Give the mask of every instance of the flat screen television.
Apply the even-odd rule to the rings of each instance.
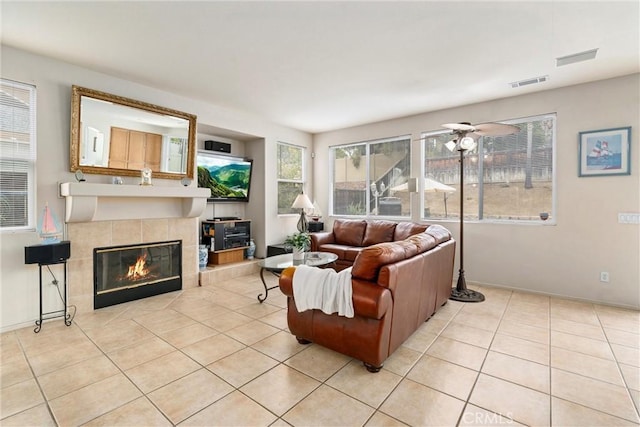
[[[197,154],[198,187],[207,188],[211,188],[211,195],[208,201],[215,202],[248,202],[251,184],[251,180],[253,160],[239,157],[235,157],[216,153],[208,151],[199,150]]]

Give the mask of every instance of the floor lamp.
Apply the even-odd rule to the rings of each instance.
[[[475,148],[477,144],[473,138],[466,136],[466,132],[460,132],[457,139],[450,141],[445,144],[450,151],[458,151],[460,154],[460,181],[459,240],[459,274],[456,287],[452,289],[450,299],[465,302],[482,302],[485,298],[483,294],[467,288],[466,283],[464,269],[464,176],[464,160],[466,152]]]
[[[475,148],[477,144],[475,139],[468,135],[472,135],[476,138],[480,136],[495,136],[512,134],[520,131],[517,126],[498,123],[487,123],[475,125],[471,125],[468,123],[455,123],[442,125],[446,128],[451,129],[457,137],[444,145],[451,151],[458,151],[460,154],[460,196],[459,245],[459,275],[456,287],[452,288],[450,299],[463,302],[479,302],[484,301],[485,297],[482,293],[467,288],[466,284],[464,268],[464,165],[465,153]]]

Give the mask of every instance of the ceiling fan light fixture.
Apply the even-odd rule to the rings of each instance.
[[[556,66],[558,67],[575,63],[590,60],[595,59],[597,52],[600,49],[596,48],[585,51],[556,58]]]
[[[461,139],[459,144],[461,149],[466,150],[471,150],[475,148],[476,144],[475,140],[468,136],[466,136]]]
[[[457,140],[451,140],[444,144],[449,151],[454,152],[457,146]]]

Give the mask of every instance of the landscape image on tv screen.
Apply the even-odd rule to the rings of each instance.
[[[210,200],[227,201],[248,201],[251,179],[252,160],[215,154],[204,152],[198,152],[197,158],[198,180],[198,187],[207,188],[211,189],[211,193]]]

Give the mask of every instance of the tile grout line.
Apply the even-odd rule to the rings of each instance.
[[[513,291],[511,289],[509,292],[509,298],[501,314],[500,319],[493,333],[492,339],[488,346],[486,350],[485,356],[479,368],[478,369],[476,377],[473,384],[470,389],[464,404],[456,425],[459,425],[462,421],[467,407],[470,403],[470,399],[476,386],[480,376],[482,373],[482,369],[491,350],[490,350],[500,325],[504,317],[506,311],[513,295]],[[491,409],[479,407],[492,413],[495,413],[501,416],[504,416],[512,421],[517,421],[508,416],[500,414]],[[461,308],[456,315],[463,309]]]
[[[603,333],[605,337],[605,341],[609,347],[614,358],[613,362],[615,362],[617,370],[625,385],[622,386],[603,380],[560,368],[552,367],[549,359],[550,399],[551,405],[554,398],[596,412],[601,413],[607,416],[629,421],[621,416],[600,410],[575,401],[553,395],[552,384],[551,379],[553,374],[552,371],[555,370],[564,372],[591,380],[597,381],[616,386],[625,388],[637,415],[638,411],[630,394],[630,390],[627,385],[620,369],[620,364],[616,358],[599,316],[594,303],[588,303],[598,320],[600,329]],[[549,352],[550,360],[553,348],[557,348],[563,350],[574,351],[551,345],[551,334],[553,330],[551,326],[551,311],[550,309],[549,336]],[[593,339],[576,333],[570,332],[556,331],[581,338]],[[607,361],[611,360],[576,351],[577,353]],[[582,324],[583,323],[563,318],[560,319]],[[550,411],[550,417],[553,418],[553,411]]]
[[[613,349],[612,344],[607,334],[598,311],[593,304],[594,311],[607,342],[608,347],[612,354],[616,363],[616,366],[618,373],[622,379],[627,396],[631,402],[633,407],[635,411],[636,419],[634,422],[640,422],[640,410],[638,407],[631,394],[631,390],[627,381],[624,375],[620,366],[621,364]],[[640,367],[638,367],[639,372],[640,371]]]
[[[17,333],[15,335],[19,345],[22,355],[27,363],[34,380],[36,383],[46,406],[48,412],[54,422],[58,425],[60,424],[57,422],[52,409],[49,403],[49,400],[46,396],[41,384],[36,375],[30,360],[29,359],[24,348],[22,341]],[[37,405],[28,408],[23,410],[15,414],[8,416],[14,416],[25,411],[33,408],[39,406]]]
[[[195,412],[185,419],[179,422],[183,422],[188,419],[205,410],[210,406],[223,399],[231,394],[235,391],[240,393],[276,417],[276,421],[282,419],[283,416],[292,409],[295,405],[291,408],[281,416],[280,416],[269,409],[259,402],[255,400],[240,389],[250,382],[262,376],[271,371],[280,365],[283,365],[295,370],[303,375],[308,377],[317,381],[316,379],[303,372],[299,371],[294,368],[284,364],[285,361],[296,355],[293,355],[289,357],[283,361],[280,361],[265,353],[259,350],[252,347],[256,343],[248,345],[227,334],[226,332],[245,325],[254,321],[260,321],[260,318],[254,318],[250,316],[246,316],[252,319],[249,322],[224,331],[220,331],[213,328],[211,328],[217,331],[219,335],[222,335],[239,343],[244,346],[244,347],[216,360],[221,360],[231,356],[247,348],[250,348],[257,352],[278,362],[276,365],[268,369],[264,372],[247,382],[238,387],[230,383],[207,368],[207,366],[203,365],[189,355],[183,352],[181,348],[176,348],[176,349],[199,365],[201,366],[201,368],[206,370],[230,386],[234,390],[226,394],[215,401]],[[271,325],[261,321],[261,323],[274,327],[280,331],[263,338],[266,339],[284,330]],[[301,401],[320,387],[320,385],[312,390],[306,395],[295,404],[297,405]],[[198,320],[190,317],[194,321],[203,325],[204,326],[208,326]],[[223,288],[225,291],[244,296],[244,294],[238,294],[232,291]],[[171,382],[162,386],[163,387],[174,382],[179,380],[179,378]],[[279,309],[276,311],[287,310],[276,306],[273,306]],[[162,414],[162,411],[154,404],[154,405]],[[158,336],[158,338],[164,341],[164,338]],[[235,313],[237,309],[230,310]],[[202,340],[191,343],[193,344],[202,341]],[[187,314],[181,313],[186,316],[189,317]],[[188,374],[180,378],[183,378],[190,374]],[[150,330],[151,333],[156,333]],[[214,285],[208,285],[211,286],[216,286]],[[172,343],[167,343],[170,345]],[[263,340],[259,340],[259,342]],[[301,352],[297,352],[297,354]]]
[[[169,423],[173,425],[173,424],[166,414],[161,410],[155,404],[147,395],[126,373],[95,341],[89,337],[79,324],[78,326],[86,337],[99,349],[103,356],[107,358],[120,372],[141,394],[152,406],[156,408]],[[87,423],[103,416],[115,410],[125,406],[139,398],[140,397],[124,403],[112,409],[107,412],[85,422]],[[132,321],[144,328],[156,336],[155,333],[133,319],[131,318]],[[110,323],[116,319],[114,318],[104,324],[102,328]],[[125,346],[116,350],[117,351],[124,349],[131,346]],[[126,310],[121,313],[116,318],[123,314]],[[157,358],[151,360],[157,360],[162,355]],[[88,385],[81,388],[86,388]],[[166,343],[172,346],[170,343]],[[75,390],[71,392],[78,391]]]
[[[404,380],[413,381],[407,377],[412,370],[426,353],[427,351],[451,322],[454,317],[461,310],[461,306],[456,312],[444,325],[436,335],[436,336],[420,354],[416,359],[416,361],[412,363],[403,375],[399,376],[401,377],[397,384],[395,385],[377,407],[373,408],[374,411],[365,423],[368,422],[379,412],[395,420],[404,424],[403,422],[395,417],[380,410],[380,409],[389,398],[398,388]],[[435,311],[423,324],[425,324],[435,316],[438,310]],[[372,407],[364,402],[362,403],[370,407]],[[442,308],[446,303],[441,306],[438,309]],[[393,374],[398,375],[393,372],[388,371]],[[344,394],[340,389],[338,391]],[[433,390],[431,387],[425,386]],[[349,396],[351,397],[355,399],[355,397]]]
[[[461,305],[439,330],[433,339],[425,349],[420,352],[418,358],[412,363],[401,377],[399,381],[386,396],[376,408],[326,383],[356,359],[350,358],[342,367],[325,379],[315,388],[310,392],[301,398],[290,408],[280,416],[274,413],[241,391],[240,388],[249,383],[250,381],[236,388],[233,384],[228,383],[224,378],[220,377],[196,360],[159,335],[148,327],[133,318],[125,320],[130,320],[148,331],[156,338],[168,344],[174,351],[177,350],[199,365],[201,370],[203,368],[214,375],[222,381],[230,385],[233,390],[229,393],[219,398],[219,399],[190,415],[187,419],[207,408],[212,404],[219,401],[235,391],[239,392],[249,399],[257,404],[276,417],[276,422],[280,420],[284,421],[283,417],[311,394],[323,385],[325,385],[338,392],[368,407],[373,408],[373,412],[369,417],[365,423],[370,421],[379,412],[396,420],[398,419],[379,410],[398,387],[401,382],[408,379],[407,377],[412,370],[433,344],[454,321],[455,318],[461,314],[464,305]],[[301,352],[290,355],[282,361],[275,359],[268,354],[253,348],[256,343],[273,336],[281,332],[287,332],[287,330],[265,322],[261,319],[276,312],[286,311],[288,309],[278,306],[274,306],[277,310],[264,316],[258,317],[248,316],[253,321],[257,321],[269,326],[273,327],[279,331],[261,339],[255,343],[248,345],[226,334],[227,331],[219,331],[209,326],[185,313],[169,307],[172,303],[182,296],[183,292],[181,291],[180,295],[176,296],[172,301],[165,304],[162,308],[149,311],[160,311],[170,309],[181,315],[193,320],[195,324],[199,324],[213,329],[214,331],[242,344],[243,348],[221,358],[217,360],[223,359],[247,348],[250,348],[269,358],[274,359],[277,363],[276,365],[251,380],[252,381],[270,371],[280,365],[294,370],[318,382],[318,380],[292,366],[287,365],[285,362]],[[513,303],[514,291],[509,289],[509,298],[501,314],[498,324],[494,330],[492,337],[476,376],[475,380],[467,396],[460,417],[464,414],[465,409],[469,405],[470,398],[477,384],[477,382],[488,357],[489,351],[491,351],[491,346],[497,336],[500,325],[504,320],[509,306]],[[638,413],[638,408],[631,395],[631,390],[628,382],[622,373],[621,364],[613,351],[612,343],[603,325],[601,315],[595,308],[595,304],[591,304],[591,309],[595,311],[595,315],[597,316],[600,328],[603,332],[609,349],[612,352],[618,373],[621,377],[628,396],[631,402],[637,417]],[[547,311],[547,319],[548,323],[547,330],[548,334],[547,342],[549,350],[548,358],[549,376],[549,410],[550,417],[549,421],[551,424],[553,417],[552,405],[553,399],[553,395],[551,379],[552,375],[551,359],[552,357],[551,335],[552,329],[551,323],[552,313],[551,307],[552,303],[551,299],[548,299],[549,303]],[[87,334],[84,328],[75,322],[77,328],[80,330],[86,339],[99,349],[100,353],[116,366],[119,372],[123,374],[140,392],[149,403],[166,418],[167,417],[149,398],[124,372],[104,350],[92,339]],[[23,356],[26,360],[29,366],[30,371],[38,386],[45,403],[50,416],[58,424],[44,392],[41,384],[34,372],[33,367],[27,355],[22,341],[16,332],[15,336],[18,342]],[[561,400],[613,417],[623,418],[619,416],[564,399],[557,397]],[[125,313],[133,307],[130,307],[123,311],[108,319],[104,324],[99,325],[103,327],[110,323],[121,320]],[[587,338],[574,332],[565,332],[570,335]],[[175,382],[189,374],[185,375],[168,383],[169,384]],[[113,411],[118,408],[113,408],[104,414],[97,416],[99,417]],[[19,412],[20,413],[33,408],[39,405],[38,403],[36,406],[28,408]],[[575,374],[586,378],[595,379],[584,375]],[[424,386],[439,392],[441,391],[428,386]],[[118,406],[119,408],[131,402],[130,401]],[[73,363],[67,366],[72,366],[82,361]],[[249,296],[245,294],[236,294],[247,297]],[[494,413],[494,411],[483,408],[492,413]],[[529,388],[520,384],[514,383],[514,384]],[[529,339],[521,338],[526,341],[530,341]],[[447,393],[441,392],[449,396],[451,395]],[[458,424],[462,419],[458,418]],[[513,381],[503,380],[511,383]],[[233,312],[238,311],[235,308]],[[459,339],[451,338],[457,341]],[[88,386],[80,387],[81,389]],[[176,330],[181,328],[174,328]]]

